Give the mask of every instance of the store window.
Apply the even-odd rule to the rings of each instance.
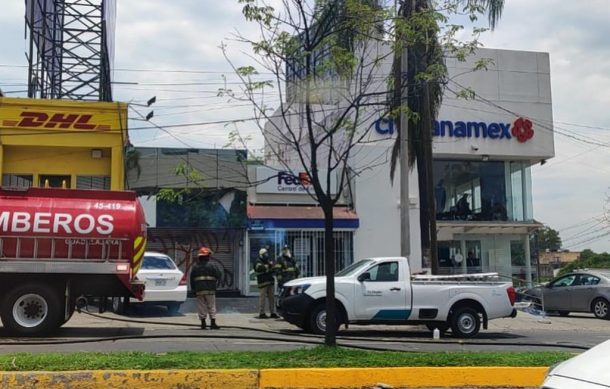
[[[438,241],[438,250],[439,272],[442,274],[452,274],[460,272],[461,268],[461,263],[464,259],[464,255],[461,251],[461,245],[460,241]]]
[[[466,248],[466,257],[467,273],[475,273],[482,272],[481,258],[482,254],[481,245],[481,241],[477,240],[468,240],[465,242]]]
[[[513,282],[514,283],[520,286],[525,284],[526,278],[526,263],[524,243],[522,240],[511,240],[510,245],[511,263]]]
[[[45,188],[43,187],[58,188],[71,188],[71,175],[39,175],[39,186]]]
[[[530,171],[524,162],[487,161],[443,160],[434,160],[433,164],[434,190],[437,220],[494,221],[518,221],[531,220],[531,214]]]
[[[324,231],[286,230],[273,230],[262,232],[250,232],[249,237],[250,258],[249,271],[249,293],[258,293],[255,274],[253,270],[260,249],[264,247],[268,249],[272,260],[281,255],[282,246],[288,245],[300,271],[300,277],[320,276],[325,274]],[[349,231],[334,231],[333,236],[335,247],[335,266],[337,272],[353,263],[353,233]]]
[[[7,187],[14,187],[27,188],[33,186],[33,175],[8,174],[2,174],[2,186]]]

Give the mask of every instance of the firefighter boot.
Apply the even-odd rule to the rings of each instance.
[[[213,330],[216,330],[221,328],[216,324],[216,320],[215,319],[211,319],[211,324],[210,328]]]
[[[206,329],[206,323],[205,319],[201,319],[201,329]]]

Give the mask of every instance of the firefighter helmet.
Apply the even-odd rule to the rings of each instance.
[[[198,251],[198,257],[206,257],[211,255],[211,251],[209,248],[205,247],[201,247]]]
[[[259,256],[261,256],[261,257],[267,254],[268,252],[266,248],[261,248],[259,251]]]

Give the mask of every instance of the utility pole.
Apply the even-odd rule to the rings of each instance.
[[[400,142],[400,154],[399,158],[400,168],[400,210],[401,228],[400,232],[401,240],[401,255],[408,258],[411,254],[410,235],[409,194],[409,183],[408,132],[409,120],[408,109],[408,78],[402,76],[408,74],[408,52],[407,43],[404,36],[398,35],[399,42],[401,47],[400,52],[400,63],[399,70],[395,72],[395,87],[399,88],[400,98],[400,107],[401,107],[399,124]],[[403,0],[402,9],[402,17],[407,20],[411,6],[411,0]],[[405,110],[405,104],[407,109]]]

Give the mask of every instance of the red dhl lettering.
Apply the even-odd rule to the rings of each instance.
[[[33,112],[25,111],[20,114],[21,120],[14,127],[31,128],[43,128],[52,129],[56,128],[63,129],[92,130],[108,130],[110,126],[90,123],[93,115],[87,114],[78,114],[56,113],[51,116],[49,114],[42,112]]]
[[[34,213],[22,212],[0,211],[0,232],[15,233],[33,233],[74,234],[87,235],[95,231],[99,234],[104,235],[110,235],[114,230],[114,219],[112,215],[104,214],[95,217],[89,214],[83,214],[73,215],[66,213],[36,212]]]

